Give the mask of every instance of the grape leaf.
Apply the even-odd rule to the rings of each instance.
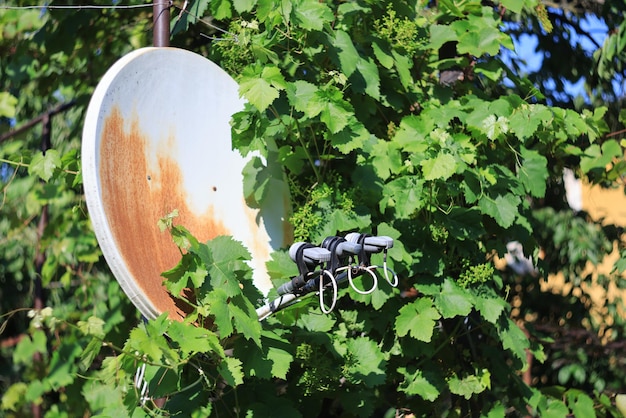
[[[233,5],[236,11],[239,13],[250,11],[254,6],[257,2],[254,0],[233,0]]]
[[[381,179],[385,180],[390,177],[391,174],[395,174],[399,172],[403,165],[402,157],[398,145],[395,141],[391,142],[379,140],[374,145],[372,149],[372,164],[376,173]]]
[[[218,328],[221,338],[225,338],[232,334],[233,330],[234,331],[228,306],[228,295],[223,290],[218,288],[211,291],[203,298],[203,302],[209,306],[209,313],[214,316],[214,321]]]
[[[22,338],[13,351],[13,362],[17,364],[30,364],[35,353],[47,353],[47,346],[46,348],[47,339],[45,334],[42,330],[38,329],[31,334],[30,338]]]
[[[370,139],[371,135],[369,131],[359,122],[355,119],[350,118],[349,123],[344,129],[337,133],[329,136],[332,145],[339,151],[344,154],[348,154],[356,149],[360,149],[366,141]]]
[[[507,9],[513,12],[514,13],[519,14],[522,10],[525,3],[525,1],[523,0],[501,0],[501,4]]]
[[[182,322],[173,321],[168,330],[168,336],[176,343],[182,352],[182,356],[186,358],[195,353],[215,353],[224,358],[224,351],[216,334],[209,330],[199,327],[187,324]]]
[[[500,297],[493,295],[495,296],[490,297],[486,295],[482,295],[478,294],[480,295],[475,295],[474,302],[476,308],[483,318],[494,325],[498,320],[502,313],[505,309],[507,305],[506,301]]]
[[[16,113],[16,106],[19,100],[8,92],[0,92],[0,117],[10,118],[14,118]]]
[[[387,50],[382,46],[380,45],[381,41],[375,38],[372,42],[372,48],[375,56],[379,62],[383,67],[387,69],[391,69],[394,63],[393,56],[389,54]]]
[[[41,152],[34,154],[31,161],[28,169],[29,175],[34,175],[39,177],[45,181],[49,181],[53,174],[56,168],[61,166],[61,159],[58,150],[50,149],[45,152],[45,155]]]
[[[245,68],[239,81],[239,94],[245,98],[261,112],[267,109],[274,100],[279,97],[279,90],[286,88],[286,83],[278,67],[272,66],[266,66],[261,69],[256,67],[252,70],[249,66]]]
[[[309,103],[312,99],[319,88],[313,84],[302,80],[298,80],[293,83],[289,83],[287,86],[286,91],[291,104],[293,105],[295,109],[301,112],[306,112]]]
[[[442,150],[441,149],[435,158],[423,160],[421,164],[425,180],[435,180],[437,179],[446,180],[456,172],[457,165],[456,161],[452,155]]]
[[[377,65],[374,62],[371,58],[366,59],[364,58],[360,58],[357,62],[357,69],[361,76],[365,84],[365,88],[364,90],[366,94],[375,99],[380,99],[380,77]],[[357,80],[353,80],[355,87],[357,87]]]
[[[466,399],[470,399],[474,394],[478,394],[484,391],[487,387],[483,378],[476,375],[470,375],[461,379],[456,376],[454,376],[448,380],[448,382],[451,393],[462,396]]]
[[[384,185],[383,192],[383,198],[380,203],[380,208],[382,212],[388,207],[393,207],[397,218],[410,218],[416,210],[420,209],[425,205],[425,200],[422,191],[424,181],[417,176],[402,176]]]
[[[314,30],[321,31],[325,22],[331,22],[334,16],[331,10],[326,4],[322,3],[303,0],[295,1],[294,7],[295,19],[301,28],[307,30]]]
[[[512,194],[507,194],[503,196],[499,194],[494,200],[490,196],[484,195],[479,199],[479,207],[482,212],[492,217],[502,227],[507,228],[512,225],[518,213],[518,206],[520,202],[520,197]]]
[[[456,41],[458,37],[457,34],[450,25],[444,25],[434,24],[430,26],[430,40],[429,47],[434,49],[438,49],[442,46],[447,42],[452,41]]]
[[[243,383],[244,374],[242,370],[242,364],[240,360],[236,358],[232,357],[224,357],[218,367],[218,371],[220,375],[224,380],[227,384],[233,387],[237,386]]]
[[[424,297],[408,304],[401,308],[395,320],[395,329],[399,336],[404,336],[408,334],[415,339],[426,342],[430,342],[434,331],[435,323],[441,316],[434,307],[431,299]]]
[[[566,396],[568,405],[571,409],[575,417],[585,417],[587,416],[592,417],[595,415],[594,404],[593,400],[585,393],[581,391],[573,389],[571,389],[566,392]]]
[[[472,294],[467,290],[459,287],[452,279],[448,278],[444,280],[441,288],[441,292],[435,296],[435,305],[444,318],[451,318],[457,316],[464,316],[470,313],[473,306],[474,299]]]
[[[332,39],[333,47],[336,49],[340,64],[340,68],[345,76],[349,77],[354,73],[357,68],[357,64],[360,58],[360,57],[354,45],[350,36],[345,32],[341,30],[337,30],[334,34],[334,38]]]
[[[260,346],[261,342],[260,338],[261,334],[261,325],[258,319],[255,311],[249,301],[242,296],[232,298],[228,307],[230,315],[234,322],[236,328],[246,339],[250,339]]]
[[[399,385],[399,389],[403,391],[408,395],[418,395],[424,399],[432,402],[437,399],[440,393],[438,386],[442,386],[437,377],[432,373],[425,373],[419,369],[401,367],[397,369],[399,373],[404,376],[404,381]]]
[[[527,192],[531,194],[533,197],[542,198],[545,196],[546,190],[547,179],[549,175],[547,167],[547,159],[537,151],[533,150],[529,150],[524,147],[521,147],[522,164],[519,168],[519,177]]]
[[[377,344],[367,337],[359,337],[347,340],[347,354],[348,358],[346,371],[348,380],[355,384],[363,384],[369,387],[374,387],[385,383],[385,368],[386,364],[384,356]]]
[[[509,318],[502,315],[496,325],[498,333],[502,342],[503,348],[510,350],[524,365],[524,369],[527,365],[526,360],[526,350],[529,346],[529,342],[528,339],[522,330]]]

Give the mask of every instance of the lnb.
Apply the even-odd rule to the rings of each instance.
[[[369,236],[358,233],[348,233],[345,238],[348,242],[361,244],[366,252],[373,253],[377,253],[382,251],[393,247],[393,238],[386,236]]]
[[[294,262],[298,262],[297,257],[298,250],[303,246],[309,246],[302,250],[302,256],[305,263],[309,265],[314,265],[321,264],[327,262],[331,259],[331,253],[326,249],[318,247],[312,246],[304,242],[296,242],[290,247],[289,252],[290,257]]]

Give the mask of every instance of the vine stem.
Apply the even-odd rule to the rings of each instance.
[[[452,339],[453,339],[457,332],[462,322],[463,321],[458,321],[453,330],[445,339],[433,352],[433,356],[432,356],[417,363],[417,367],[419,368],[426,360],[430,360],[436,354],[446,346],[447,346]]]
[[[317,183],[321,183],[321,177],[316,165],[312,158],[312,157],[303,140],[302,137],[298,121],[296,119],[297,131],[296,135],[300,144],[304,150],[306,154],[308,160],[315,175]]]
[[[30,164],[23,163],[22,160],[18,162],[2,158],[0,158],[0,163],[4,163],[12,165],[18,167],[22,167],[26,168],[30,167]],[[78,175],[79,173],[80,172],[76,171],[64,169],[63,172],[74,175]]]

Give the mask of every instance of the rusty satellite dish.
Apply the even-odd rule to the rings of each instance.
[[[166,311],[172,319],[181,319],[186,314],[163,287],[161,273],[173,267],[180,259],[180,253],[167,232],[161,232],[157,225],[158,220],[175,210],[180,213],[174,222],[184,226],[201,241],[228,234],[245,244],[252,256],[253,282],[265,295],[271,287],[265,266],[271,251],[289,244],[290,232],[285,219],[289,206],[289,194],[281,181],[272,188],[268,204],[259,210],[249,208],[244,201],[242,170],[247,162],[231,145],[230,116],[243,108],[236,82],[218,66],[200,55],[176,48],[143,48],[125,55],[109,69],[95,89],[87,111],[82,138],[82,166],[86,201],[98,242],[114,275],[127,295],[145,317],[153,318]]]

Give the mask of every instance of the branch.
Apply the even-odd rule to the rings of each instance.
[[[73,100],[69,102],[61,104],[54,108],[45,112],[16,129],[10,131],[0,136],[0,143],[1,143],[31,128],[37,124],[43,122],[45,119],[65,111],[70,108],[76,103]]]
[[[559,20],[565,24],[569,25],[575,30],[578,35],[584,36],[587,38],[599,49],[602,47],[590,34],[590,33],[586,31],[581,28],[578,22],[574,22],[572,19],[568,19],[565,15],[563,15],[556,13],[548,13],[551,18],[555,20]]]

